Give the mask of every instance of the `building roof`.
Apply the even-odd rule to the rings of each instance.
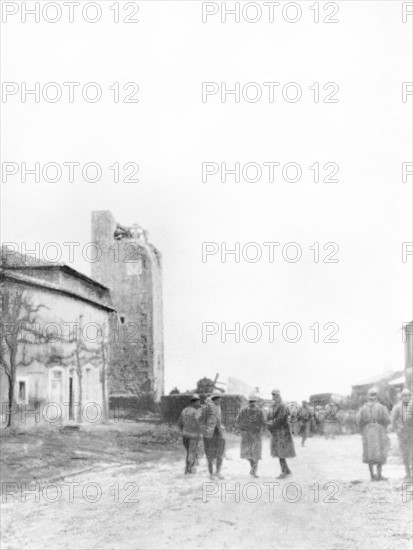
[[[38,265],[28,266],[25,265],[21,266],[11,265],[13,266],[2,266],[3,270],[4,269],[15,271],[23,273],[28,271],[37,270],[57,270],[62,271],[97,287],[99,287],[103,290],[109,290],[108,288],[97,281],[89,277],[78,271],[63,263],[50,264],[42,263]]]
[[[92,284],[99,286],[103,289],[108,289],[106,287],[95,280],[81,273],[62,262],[51,262],[40,258],[36,258],[28,254],[23,255],[7,246],[3,244],[1,247],[1,267],[4,269],[17,269],[21,270],[28,269],[63,269],[67,272]]]
[[[63,263],[54,263],[34,258],[27,255],[23,257],[19,252],[11,251],[3,245],[1,251],[1,269],[3,278],[7,279],[19,284],[25,284],[61,293],[66,295],[89,303],[108,310],[115,310],[112,303],[109,289],[100,283],[81,273]],[[73,279],[81,283],[76,285],[70,284]],[[50,276],[56,274],[63,274],[63,276]]]
[[[352,385],[353,389],[355,387],[367,386],[387,382],[399,377],[403,374],[403,371],[386,371],[378,375],[375,375],[358,382],[358,383]]]
[[[405,374],[395,379],[390,382],[389,383],[390,386],[403,385],[405,384],[406,380]]]

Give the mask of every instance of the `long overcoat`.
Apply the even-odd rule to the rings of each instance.
[[[222,459],[225,451],[225,440],[223,436],[223,431],[221,423],[221,408],[211,400],[207,400],[202,409],[200,420],[201,431],[203,436],[203,440],[205,453],[208,460]]]
[[[241,442],[240,457],[246,459],[256,461],[262,459],[262,429],[265,424],[265,419],[264,414],[260,407],[255,403],[247,403],[241,410],[235,423],[241,432]]]
[[[396,431],[404,460],[410,464],[412,463],[413,443],[413,400],[408,403],[399,402],[393,409],[391,417],[392,421],[392,428]]]
[[[289,420],[289,413],[287,407],[282,403],[278,406],[273,407],[270,411],[268,419],[268,428],[271,433],[271,456],[279,458],[291,458],[296,456]]]
[[[390,443],[386,430],[387,426],[390,422],[390,417],[387,408],[378,401],[366,403],[360,410],[358,414],[358,424],[362,431],[363,439],[363,463],[384,464],[386,461]]]

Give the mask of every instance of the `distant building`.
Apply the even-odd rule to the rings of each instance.
[[[110,382],[111,394],[118,396],[125,395],[149,397],[158,403],[164,392],[164,366],[162,300],[162,270],[160,253],[148,240],[148,233],[137,224],[128,227],[120,225],[109,211],[93,211],[92,216],[92,239],[99,247],[101,254],[100,260],[92,264],[92,277],[110,289],[112,299],[119,316],[119,325],[113,344],[111,362],[112,366]]]
[[[388,405],[392,405],[397,399],[397,395],[398,387],[401,377],[404,377],[404,371],[386,371],[382,373],[365,379],[352,386],[352,392],[351,397],[353,401],[359,405],[363,404],[367,399],[367,393],[370,388],[376,387],[379,392],[379,398]],[[392,385],[393,381],[397,383]]]
[[[234,394],[242,395],[243,397],[248,398],[252,394],[258,394],[257,388],[256,388],[245,383],[239,379],[233,377],[229,377],[227,384],[227,393]]]
[[[339,404],[346,398],[339,394],[330,393],[326,392],[328,393],[323,393],[310,395],[309,402],[312,406],[317,405],[323,407],[326,405],[333,403]]]
[[[29,256],[24,257],[3,247],[1,263],[2,325],[1,343],[2,350],[0,374],[1,398],[4,413],[7,407],[10,369],[12,359],[11,354],[16,353],[15,365],[14,401],[20,408],[22,420],[58,423],[90,421],[94,422],[104,419],[108,413],[108,378],[110,347],[110,328],[115,314],[108,289],[99,283],[65,265],[39,261]],[[37,411],[36,415],[28,411]]]

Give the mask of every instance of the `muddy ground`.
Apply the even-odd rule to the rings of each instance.
[[[18,484],[16,494],[9,496],[3,491],[2,515],[3,549],[112,549],[181,548],[188,549],[255,548],[410,549],[412,544],[412,500],[408,493],[413,491],[412,484],[402,483],[404,472],[397,451],[396,439],[392,433],[392,452],[384,471],[389,481],[370,483],[367,466],[361,463],[361,439],[359,435],[341,436],[333,441],[314,436],[303,449],[296,438],[297,457],[290,462],[294,477],[278,482],[279,465],[269,455],[269,441],[265,439],[259,479],[254,481],[249,475],[247,461],[239,459],[239,444],[236,436],[229,436],[227,455],[223,469],[225,480],[214,483],[208,479],[204,457],[194,476],[183,476],[183,452],[175,443],[164,441],[163,449],[148,450],[144,461],[133,463],[129,449],[124,462],[95,462],[95,469],[56,481],[54,485],[48,485],[43,481],[25,486]],[[21,455],[16,447],[16,460]],[[33,494],[26,493],[29,488],[34,490]],[[8,485],[11,493],[16,487]]]
[[[14,428],[12,432],[3,428],[0,433],[0,477],[2,481],[28,483],[34,480],[56,480],[69,474],[92,470],[100,466],[132,464],[139,464],[148,460],[164,458],[165,453],[172,453],[181,448],[181,436],[176,426],[146,422],[141,423],[121,421],[108,424],[83,424],[80,430],[68,429],[59,430],[55,427],[44,425],[35,429]]]

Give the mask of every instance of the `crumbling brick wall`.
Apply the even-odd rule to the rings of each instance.
[[[112,348],[110,383],[110,392],[151,396],[155,401],[159,401],[164,390],[163,328],[162,319],[162,274],[161,257],[159,251],[149,243],[147,233],[138,226],[126,227],[119,225],[109,211],[94,211],[92,215],[92,239],[99,247],[101,254],[100,260],[92,264],[92,276],[110,289],[112,300],[118,316],[112,319]]]

